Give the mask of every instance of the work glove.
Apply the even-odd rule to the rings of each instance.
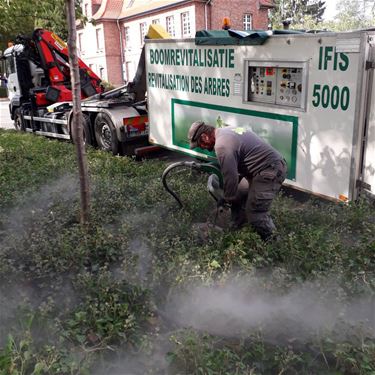
[[[217,207],[220,208],[224,208],[227,204],[227,203],[224,198],[219,198],[217,201]]]
[[[215,174],[211,174],[208,179],[207,186],[207,188],[212,197],[218,202],[219,200],[223,200],[224,194],[223,190],[220,186],[220,184],[218,176]]]
[[[223,198],[219,198],[217,201],[217,211],[221,213],[230,208],[231,206],[232,205]]]

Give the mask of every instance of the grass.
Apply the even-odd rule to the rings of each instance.
[[[7,96],[7,89],[4,87],[0,87],[0,98],[6,98]]]
[[[130,158],[116,157],[92,149],[88,150],[92,200],[90,227],[82,228],[79,224],[79,196],[74,145],[14,131],[0,131],[0,374],[116,374],[375,374],[375,241],[375,215],[373,205],[363,201],[343,205],[311,200],[300,203],[285,195],[278,197],[272,212],[281,238],[276,242],[264,244],[249,227],[235,232],[196,225],[213,219],[215,205],[205,190],[207,175],[189,171],[171,176],[171,182],[182,198],[186,209],[178,211],[176,202],[162,189],[161,176],[167,163],[156,160],[137,162]]]

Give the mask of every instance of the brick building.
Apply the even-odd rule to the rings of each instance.
[[[149,25],[153,23],[159,23],[175,38],[183,38],[194,37],[196,30],[209,29],[221,29],[224,16],[229,17],[231,21],[231,28],[240,30],[261,29],[268,29],[268,12],[273,6],[272,0],[168,0],[83,0],[82,9],[87,18],[96,22],[77,26],[78,47],[82,59],[104,80],[116,85],[120,85],[132,79],[135,73],[141,51]]]

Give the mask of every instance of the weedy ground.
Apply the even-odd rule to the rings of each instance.
[[[159,160],[136,162],[130,158],[116,157],[92,149],[88,150],[91,190],[91,220],[86,228],[79,224],[79,189],[74,145],[0,129],[0,374],[112,374],[375,374],[375,241],[375,212],[372,204],[362,201],[343,205],[311,200],[302,203],[283,194],[274,204],[272,214],[279,229],[279,240],[264,244],[249,227],[236,232],[207,227],[203,233],[197,223],[213,222],[215,204],[206,191],[207,175],[188,171],[172,175],[169,182],[181,196],[185,209],[179,210],[174,200],[162,188],[161,175],[167,164]]]

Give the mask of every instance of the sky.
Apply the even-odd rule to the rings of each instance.
[[[326,9],[324,15],[324,20],[329,20],[333,19],[333,18],[336,13],[336,8],[337,0],[326,0]]]

